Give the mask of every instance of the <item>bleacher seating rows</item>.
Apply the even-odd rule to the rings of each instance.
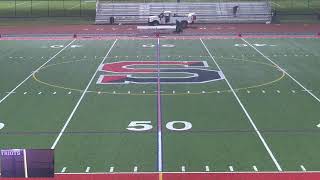
[[[115,17],[115,23],[147,23],[149,15],[157,15],[164,11],[171,11],[178,14],[184,14],[192,12],[196,13],[197,18],[197,22],[202,23],[265,23],[271,21],[271,8],[270,4],[266,1],[260,2],[232,2],[210,3],[110,3],[101,1],[97,1],[96,8],[96,24],[106,24],[110,23],[110,17]],[[234,17],[233,12],[233,6],[239,6],[236,17]]]

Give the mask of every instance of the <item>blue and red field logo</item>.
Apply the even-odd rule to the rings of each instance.
[[[161,62],[153,61],[119,61],[121,62],[106,63],[99,67],[99,71],[107,72],[113,74],[105,74],[100,76],[98,80],[97,84],[127,84],[131,83],[138,84],[156,84],[159,78],[161,83],[168,84],[180,84],[201,83],[205,83],[224,79],[224,74],[220,71],[207,69],[208,65],[206,61],[159,61]],[[170,74],[170,77],[158,77],[160,74]],[[137,76],[142,74],[146,74],[143,77]],[[163,67],[165,66],[175,66],[173,67]],[[156,67],[157,65],[162,67]],[[154,76],[158,74],[159,72],[158,76]]]

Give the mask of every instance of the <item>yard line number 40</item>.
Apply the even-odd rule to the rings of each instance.
[[[130,131],[147,131],[152,129],[153,127],[151,123],[151,121],[131,121],[126,129]],[[172,131],[186,131],[191,129],[192,128],[192,124],[190,122],[184,121],[171,121],[167,123],[166,124],[166,128]]]

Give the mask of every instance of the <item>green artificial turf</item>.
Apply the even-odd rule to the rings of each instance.
[[[231,165],[235,171],[254,171],[253,165],[260,171],[278,171],[277,162],[283,171],[302,171],[301,165],[308,171],[319,171],[319,127],[319,102],[306,91],[304,87],[319,98],[319,39],[244,39],[258,49],[256,50],[240,39],[203,40],[212,57],[199,39],[189,40],[164,40],[160,39],[160,61],[207,61],[210,70],[219,70],[218,65],[230,84],[223,80],[200,84],[160,84],[161,96],[162,159],[163,171],[182,171],[183,166],[187,172],[206,172],[206,165],[210,171],[229,172]],[[0,148],[52,148],[64,125],[67,125],[55,147],[55,171],[60,172],[65,167],[66,172],[84,172],[90,166],[90,172],[109,172],[112,166],[115,172],[133,172],[136,166],[140,172],[155,172],[159,170],[157,166],[159,162],[158,130],[157,126],[158,114],[157,84],[142,84],[102,85],[96,83],[101,75],[111,73],[99,71],[93,76],[101,62],[107,63],[123,61],[157,61],[156,46],[157,40],[119,40],[112,46],[114,40],[76,40],[62,52],[62,48],[72,41],[0,41],[0,102],[0,123],[6,124],[0,131]],[[149,121],[152,129],[140,132],[127,130],[128,126],[133,121]],[[168,128],[168,122],[181,121],[191,123],[193,127],[184,131],[178,131]],[[40,66],[54,56],[51,61],[7,96],[9,92]],[[303,85],[302,87],[272,64],[268,59],[278,64],[296,80]],[[178,129],[184,128],[184,124],[178,123],[173,126]],[[83,92],[93,77],[85,94]],[[155,47],[142,47],[151,44]],[[162,45],[175,45],[170,48]],[[235,93],[230,90],[230,85]]]

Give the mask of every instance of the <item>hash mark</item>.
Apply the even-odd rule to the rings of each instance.
[[[233,166],[229,166],[229,169],[232,173],[234,170]]]
[[[61,171],[61,173],[64,173],[66,171],[67,167],[63,167]]]
[[[205,166],[205,171],[208,172],[210,171],[209,166]]]
[[[258,170],[256,166],[253,166],[254,171],[256,171],[257,173]]]
[[[114,167],[110,167],[109,172],[112,172],[110,173],[114,172]]]
[[[182,172],[185,172],[185,166],[182,166],[181,169]]]
[[[90,167],[87,167],[85,171],[87,173],[89,173],[90,169]]]
[[[137,172],[138,171],[138,167],[136,165],[134,168],[134,172]]]
[[[302,165],[300,165],[300,166],[302,170],[302,171],[306,172],[306,168]]]

